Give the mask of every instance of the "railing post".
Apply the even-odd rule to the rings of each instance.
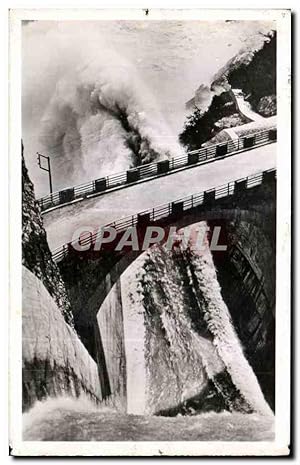
[[[170,160],[166,159],[168,160],[162,160],[158,162],[157,161],[156,167],[157,165],[157,174],[162,174],[168,172],[170,168]]]
[[[187,165],[192,165],[198,163],[199,159],[199,154],[197,153],[189,153],[187,159]]]
[[[221,157],[226,155],[228,151],[228,143],[222,143],[216,146],[216,153],[215,157]]]
[[[255,140],[254,136],[250,136],[252,135],[245,137],[244,140],[244,148],[250,148],[254,146],[255,144]]]
[[[275,183],[276,181],[276,175],[275,171],[264,171],[262,175],[262,183],[266,182]]]
[[[184,201],[176,201],[171,203],[171,211],[172,215],[176,215],[181,214],[184,210]]]
[[[268,140],[275,141],[277,140],[277,129],[272,129],[270,130],[269,131],[268,136]]]
[[[216,190],[215,189],[213,190],[204,191],[203,203],[206,204],[210,205],[214,203],[215,199]]]
[[[107,187],[107,183],[106,178],[99,178],[95,180],[95,192],[101,192],[105,191]]]
[[[147,212],[143,212],[145,213],[138,213],[137,216],[137,224],[138,226],[142,225],[144,226],[148,226],[148,225],[151,221],[151,213]]]

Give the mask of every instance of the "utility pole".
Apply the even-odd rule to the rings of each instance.
[[[49,178],[50,195],[53,191],[52,184],[52,177],[51,172],[50,157],[48,156],[43,155],[38,152],[37,151],[37,156],[38,164],[40,168],[41,169],[48,172]],[[42,158],[47,160],[47,167],[42,166]]]

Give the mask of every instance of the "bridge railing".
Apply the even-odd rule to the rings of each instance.
[[[276,174],[276,169],[271,169],[232,181],[224,185],[195,194],[149,209],[142,211],[137,214],[122,218],[106,225],[103,227],[113,227],[117,232],[121,232],[132,226],[138,225],[142,218],[147,218],[147,223],[154,223],[160,220],[165,219],[170,216],[182,213],[198,207],[201,205],[212,205],[214,201],[224,197],[232,196],[237,194],[240,195],[242,191],[252,188],[261,184],[267,180],[275,180]],[[52,254],[54,260],[58,262],[67,257],[74,244],[79,242],[77,240],[66,244],[54,250]],[[90,245],[94,244],[100,238],[101,230],[96,233],[87,235],[82,239],[79,240],[81,246]]]
[[[110,190],[120,186],[131,185],[141,180],[154,177],[168,174],[175,170],[185,167],[191,166],[207,162],[213,159],[219,159],[239,152],[248,150],[252,147],[257,146],[276,141],[277,133],[276,128],[262,131],[233,140],[205,147],[189,152],[184,156],[167,159],[147,164],[119,173],[99,178],[92,181],[62,190],[48,195],[38,200],[42,211],[45,211],[53,207],[60,205],[68,204],[74,201],[96,195],[102,194]]]

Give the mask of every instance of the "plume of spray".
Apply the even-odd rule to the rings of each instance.
[[[53,46],[60,41],[64,40],[63,54],[66,58],[66,67],[60,64],[54,84],[51,89],[47,89],[47,96],[42,98],[43,104],[37,129],[39,149],[52,157],[52,165],[57,189],[98,177],[163,158],[181,155],[183,150],[177,142],[177,138],[168,127],[154,98],[146,89],[133,66],[109,47],[95,28],[90,31],[88,45],[85,38],[85,49],[83,54],[81,37],[75,27],[70,26],[68,34],[60,34],[58,29],[48,31],[48,40],[53,40]],[[51,54],[46,67],[51,76],[56,73],[51,71]],[[69,54],[77,54],[77,59],[71,58]],[[52,65],[57,68],[57,62]]]

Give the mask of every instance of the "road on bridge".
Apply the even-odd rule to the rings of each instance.
[[[95,229],[119,219],[162,204],[174,201],[183,197],[201,192],[256,173],[276,167],[276,143],[272,143],[239,154],[188,170],[181,171],[143,183],[138,184],[100,196],[73,203],[48,212],[43,215],[44,225],[47,232],[48,243],[51,251],[77,238],[78,234],[73,237],[80,227],[85,227],[89,230]]]

